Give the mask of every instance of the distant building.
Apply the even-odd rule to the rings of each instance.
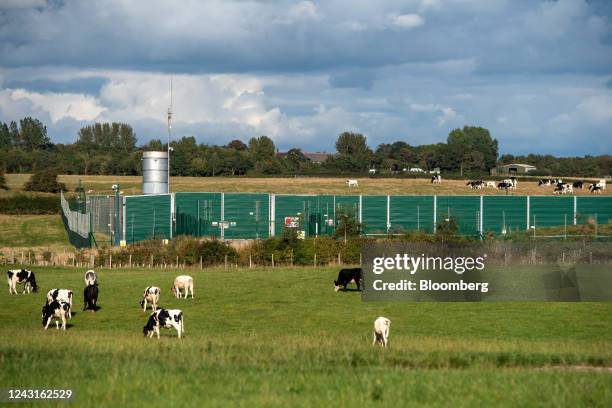
[[[333,155],[331,153],[321,152],[310,153],[308,152],[303,152],[304,156],[309,159],[312,163],[321,163],[327,159],[329,157]],[[285,158],[287,154],[287,152],[277,152],[276,155],[279,158]]]
[[[524,175],[536,170],[538,169],[534,166],[526,164],[518,164],[514,163],[512,164],[500,165],[492,169],[491,172],[492,175]]]

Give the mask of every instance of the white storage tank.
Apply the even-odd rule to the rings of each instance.
[[[143,177],[142,190],[143,194],[164,194],[168,193],[168,153],[165,151],[143,151],[142,166],[142,173]]]

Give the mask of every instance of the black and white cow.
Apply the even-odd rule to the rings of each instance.
[[[557,184],[553,192],[555,194],[561,194],[563,195],[568,194],[572,194],[573,192],[573,188],[571,184],[567,183],[561,183]]]
[[[97,309],[97,305],[96,307],[98,296],[99,290],[97,285],[88,285],[84,290],[84,306],[83,310],[87,310],[87,309],[91,310],[95,312]]]
[[[573,184],[573,188],[576,188],[583,189],[584,182],[582,181],[574,181]]]
[[[152,311],[156,311],[160,296],[161,291],[159,287],[151,286],[146,288],[143,295],[143,299],[141,302],[141,307],[143,307],[143,311],[146,311],[148,301],[152,304]]]
[[[44,305],[42,309],[42,324],[45,330],[47,330],[50,323],[55,317],[56,324],[56,328],[59,329],[59,322],[61,319],[62,325],[62,330],[66,331],[66,317],[70,312],[70,305],[66,302],[59,300],[53,300],[53,301]]]
[[[589,186],[589,190],[592,194],[593,193],[601,194],[601,193],[603,189],[597,184],[592,184]]]
[[[469,187],[467,188],[474,189],[481,189],[485,188],[486,184],[483,181],[479,180],[477,181],[470,181],[465,185]]]
[[[84,278],[85,284],[86,286],[91,285],[98,285],[97,280],[97,276],[94,270],[88,270],[85,274]]]
[[[7,280],[10,294],[17,294],[16,285],[19,284],[23,284],[24,288],[22,293],[30,293],[30,288],[33,292],[37,292],[39,288],[36,282],[35,274],[32,271],[24,269],[11,270],[7,271]]]
[[[363,273],[361,268],[348,268],[340,270],[337,278],[334,282],[334,289],[337,293],[342,285],[344,291],[346,290],[348,283],[354,282],[357,286],[357,290],[360,291],[361,287]]]
[[[69,289],[57,289],[55,288],[50,290],[47,294],[47,304],[49,304],[56,300],[62,301],[69,304],[72,309],[73,292]],[[71,319],[71,309],[68,313],[69,318]]]
[[[497,186],[498,189],[507,190],[511,188],[512,188],[512,184],[508,183],[504,181],[501,181]]]
[[[434,175],[433,177],[432,175],[431,182],[433,184],[441,184],[442,180],[441,175]]]
[[[549,186],[554,183],[554,180],[550,179],[540,179],[538,185],[539,186]]]
[[[151,337],[156,334],[158,339],[160,338],[160,327],[173,328],[177,331],[179,340],[184,332],[184,324],[182,311],[178,309],[158,309],[150,315],[149,319],[143,329],[144,336]]]

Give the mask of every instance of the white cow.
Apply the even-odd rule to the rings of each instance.
[[[485,183],[485,187],[488,188],[496,188],[496,184],[495,181],[486,181]]]
[[[434,175],[433,177],[432,175],[431,182],[433,184],[441,184],[442,180],[441,175]]]
[[[181,310],[177,309],[159,309],[151,314],[147,323],[143,328],[143,334],[148,337],[153,337],[156,333],[158,340],[160,337],[160,327],[173,328],[177,331],[179,340],[184,332],[183,314]]]
[[[31,289],[35,294],[39,288],[37,284],[34,272],[24,269],[17,269],[13,270],[7,270],[7,281],[9,288],[9,294],[17,294],[17,290],[16,288],[17,284],[23,284],[24,286],[22,294],[28,293],[29,295]]]
[[[143,295],[143,299],[141,302],[141,307],[143,307],[143,311],[146,311],[147,306],[147,302],[151,302],[151,307],[153,311],[156,311],[160,296],[161,291],[159,287],[151,286],[146,288]]]
[[[85,274],[84,279],[86,287],[87,286],[92,285],[96,285],[97,287],[97,278],[96,274],[94,270],[88,270]]]
[[[181,275],[176,277],[174,281],[174,285],[171,289],[176,298],[181,298],[181,289],[183,289],[185,294],[185,300],[190,292],[192,298],[194,297],[193,286],[193,277],[186,275]]]
[[[51,304],[55,300],[69,304],[70,308],[68,311],[68,316],[71,320],[71,313],[73,294],[72,290],[68,289],[59,289],[55,288],[50,290],[47,294],[47,304]]]
[[[42,324],[45,330],[47,330],[50,323],[55,317],[56,323],[56,328],[59,329],[59,322],[61,319],[62,325],[62,330],[66,331],[66,316],[69,315],[71,307],[68,303],[60,300],[54,300],[50,303],[47,303],[43,306],[42,311]]]
[[[607,189],[606,188],[606,180],[604,179],[600,179],[596,185],[598,187],[603,190]]]
[[[388,341],[390,325],[390,320],[384,317],[378,317],[374,323],[374,331],[373,346],[379,344],[383,347],[388,347]]]
[[[346,184],[347,184],[349,188],[354,187],[358,187],[358,180],[354,179],[348,179],[347,181],[346,179]]]

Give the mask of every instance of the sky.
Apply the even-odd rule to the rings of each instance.
[[[375,0],[319,1],[249,0],[197,1],[133,0],[0,0],[0,121],[6,122],[28,116],[37,117],[47,125],[49,137],[58,144],[75,142],[79,128],[97,122],[119,121],[132,125],[141,144],[153,138],[167,139],[166,113],[170,103],[170,79],[173,83],[174,138],[192,134],[201,143],[220,144],[261,135],[269,136],[282,151],[296,146],[306,151],[334,151],[335,140],[343,130],[364,133],[371,147],[400,140],[413,145],[444,142],[452,129],[467,125],[486,127],[500,143],[500,153],[521,154],[534,153],[566,156],[612,154],[612,0]]]

